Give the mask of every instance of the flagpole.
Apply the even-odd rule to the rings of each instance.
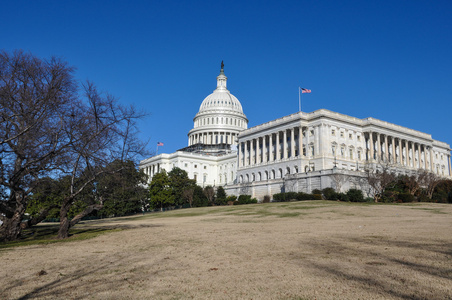
[[[158,148],[159,146],[157,144],[156,151],[156,155],[158,155]]]
[[[301,113],[301,87],[299,87],[299,110]]]

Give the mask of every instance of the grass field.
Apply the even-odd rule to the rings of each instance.
[[[358,204],[324,201],[306,201],[302,202],[259,204],[242,206],[212,207],[178,210],[167,212],[85,222],[75,227],[74,235],[68,240],[60,242],[53,239],[54,225],[41,225],[33,232],[28,232],[27,240],[11,245],[0,245],[0,299],[452,299],[452,205],[423,203],[392,205]]]

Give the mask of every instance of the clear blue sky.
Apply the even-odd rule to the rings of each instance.
[[[23,49],[43,58],[53,55],[61,57],[77,68],[76,77],[81,80],[91,79],[101,89],[118,97],[122,103],[131,103],[151,114],[140,124],[141,138],[150,140],[149,149],[154,150],[158,140],[166,145],[158,151],[170,153],[187,145],[187,133],[193,126],[193,119],[203,99],[215,89],[221,60],[224,60],[229,89],[241,102],[251,127],[298,111],[298,86],[312,89],[312,94],[303,94],[303,111],[309,112],[323,108],[360,118],[372,117],[428,133],[435,139],[452,144],[451,123],[452,99],[452,0],[332,1],[95,1],[38,1],[4,0],[0,9],[0,48],[8,51]]]

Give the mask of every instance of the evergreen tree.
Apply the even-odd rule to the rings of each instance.
[[[153,176],[152,180],[149,186],[150,205],[153,209],[159,207],[163,212],[163,208],[174,204],[174,198],[172,189],[170,184],[170,180],[165,170],[162,171]]]

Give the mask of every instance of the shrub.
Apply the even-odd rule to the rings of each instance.
[[[313,199],[313,195],[312,194],[302,193],[304,192],[299,192],[297,195],[297,200],[301,201],[306,200],[311,200]]]
[[[367,197],[363,200],[366,202],[367,202],[371,203],[376,201],[371,197]]]
[[[297,194],[299,193],[293,192],[286,192],[284,196],[285,196],[285,201],[293,201],[298,200],[297,198]]]
[[[240,195],[238,198],[238,200],[235,202],[238,202],[237,204],[241,205],[246,204],[253,204],[257,203],[257,199],[255,198],[251,198],[251,196],[249,195]],[[236,204],[234,201],[234,205],[236,205]]]
[[[270,203],[271,198],[270,197],[269,195],[265,195],[263,199],[262,203]]]
[[[398,194],[398,199],[399,201],[404,203],[413,202],[415,201],[415,197],[412,195],[408,193],[400,193],[402,194]]]
[[[318,194],[312,194],[312,199],[315,200],[322,200],[323,198],[322,199],[322,194],[320,193]]]
[[[233,202],[237,200],[237,196],[231,195],[229,196],[227,196],[226,200],[227,202],[232,201]]]
[[[337,193],[335,191],[333,188],[326,188],[322,190],[322,194],[324,195],[325,199],[330,200],[338,200],[335,197]]]
[[[286,199],[288,199],[285,194],[286,193],[278,193],[273,195],[273,199],[278,202],[282,202],[289,201]]]
[[[313,190],[312,191],[313,196],[315,194],[322,194],[322,191],[318,189],[315,189]]]
[[[364,197],[362,191],[357,189],[351,189],[347,191],[347,195],[348,201],[353,202],[364,202]]]

